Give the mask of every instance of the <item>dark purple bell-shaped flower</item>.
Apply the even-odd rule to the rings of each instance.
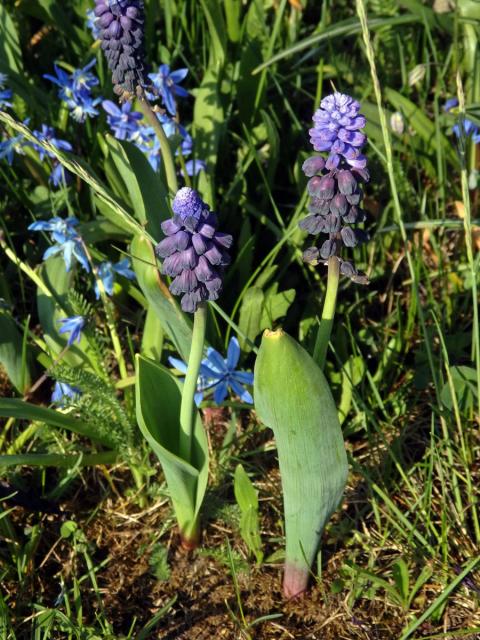
[[[134,94],[137,86],[144,84],[145,64],[144,41],[144,5],[142,0],[95,0],[95,14],[97,18],[96,24],[100,30],[100,37],[109,68],[112,73],[112,81],[116,95]]]
[[[231,262],[227,251],[232,245],[232,236],[217,231],[218,218],[203,201],[198,193],[189,187],[183,187],[177,193],[172,203],[173,217],[162,223],[162,229],[167,237],[156,246],[156,254],[163,259],[162,273],[173,278],[169,288],[173,294],[181,296],[182,310],[193,313],[201,302],[218,299],[222,286],[223,268]]]

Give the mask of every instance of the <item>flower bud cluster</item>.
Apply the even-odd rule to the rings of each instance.
[[[313,156],[305,161],[302,168],[305,175],[310,178],[307,186],[310,197],[309,215],[298,223],[300,228],[312,235],[326,234],[328,236],[319,247],[314,246],[307,249],[303,255],[305,261],[315,265],[336,255],[340,263],[340,272],[358,283],[368,283],[367,277],[358,271],[351,262],[344,261],[340,256],[342,246],[350,248],[369,239],[365,231],[352,226],[365,221],[366,216],[361,206],[363,195],[362,185],[369,181],[369,176],[365,158],[361,153],[361,147],[365,142],[366,136],[355,129],[365,126],[365,118],[358,114],[360,105],[351,98],[342,94],[336,93],[322,100],[321,107],[314,116],[314,122],[321,123],[320,131],[316,128],[309,130],[315,150],[329,151],[327,159],[319,155]]]
[[[222,288],[223,268],[231,262],[227,251],[232,245],[232,236],[217,231],[218,221],[216,214],[212,212],[196,191],[188,187],[183,187],[177,193],[172,203],[173,217],[161,223],[162,229],[167,237],[156,246],[156,254],[163,259],[162,273],[173,278],[169,288],[174,295],[182,296],[181,304],[183,311],[194,313],[201,302],[217,300]]]
[[[95,13],[100,31],[101,46],[105,53],[109,67],[112,73],[112,81],[115,93],[120,96],[135,93],[137,85],[143,85],[144,81],[145,60],[144,45],[144,4],[142,0],[96,0]]]

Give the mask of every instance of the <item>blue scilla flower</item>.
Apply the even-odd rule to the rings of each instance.
[[[162,64],[156,73],[152,73],[148,75],[151,81],[161,98],[163,103],[167,110],[172,116],[176,116],[176,102],[175,97],[187,97],[190,93],[178,84],[184,79],[188,73],[188,69],[184,68],[173,71],[170,71],[170,67],[166,64]]]
[[[97,25],[95,13],[93,9],[88,9],[86,13],[86,24],[87,28],[91,31],[92,37],[96,40],[100,39],[101,30]]]
[[[40,160],[43,161],[47,157],[53,160],[53,168],[49,180],[56,188],[67,183],[71,177],[68,171],[64,170],[61,164],[57,161],[54,153],[47,150],[42,145],[33,144],[33,148],[39,153]],[[42,142],[48,141],[51,145],[60,150],[68,151],[72,151],[72,145],[66,141],[56,137],[55,130],[54,128],[46,124],[42,124],[41,131],[36,130],[32,133]]]
[[[197,159],[190,159],[185,163],[185,167],[187,175],[191,177],[198,175],[202,171],[206,171],[207,165],[205,161]],[[180,174],[184,175],[183,168]]]
[[[158,171],[161,163],[161,148],[153,127],[140,124],[138,128],[133,134],[131,139],[145,154],[154,171]],[[179,135],[180,142],[176,149],[175,154],[177,155],[181,154],[185,157],[189,156],[193,149],[193,142],[192,138],[185,128],[165,114],[156,114],[168,139]],[[187,171],[188,175],[195,175],[206,166],[203,160],[197,159],[195,163],[187,164]]]
[[[55,243],[44,252],[43,259],[46,260],[50,257],[61,253],[65,262],[67,273],[70,269],[74,257],[88,273],[90,269],[89,261],[82,243],[81,238],[75,228],[79,221],[73,216],[66,219],[55,217],[48,221],[38,221],[29,225],[28,229],[32,231],[44,231],[51,232],[51,238]]]
[[[139,122],[143,117],[142,113],[132,111],[132,103],[127,101],[120,107],[113,102],[108,100],[104,100],[101,105],[107,114],[107,122],[117,139],[122,140],[130,140],[137,133],[139,126]]]
[[[76,217],[72,216],[65,219],[58,217],[54,217],[47,221],[37,221],[29,225],[28,229],[32,231],[41,231],[50,232],[53,240],[57,242],[62,242],[66,235],[76,234],[76,227],[79,223],[79,221]]]
[[[34,130],[33,133],[38,140],[42,142],[48,142],[57,149],[67,151],[72,151],[72,146],[69,142],[56,137],[55,129],[48,125],[42,123],[41,130]],[[46,157],[55,158],[54,153],[45,149],[42,145],[32,144],[33,148],[39,153],[40,160],[43,161]]]
[[[5,88],[6,84],[8,78],[6,74],[0,73],[0,108],[11,107],[12,105],[9,101],[12,97],[13,93],[11,89]]]
[[[75,98],[70,100],[66,103],[74,120],[80,123],[85,122],[88,117],[95,117],[99,115],[99,111],[96,107],[101,101],[101,97],[94,98],[88,90],[83,89],[75,94]]]
[[[452,132],[458,140],[464,137],[471,138],[475,145],[480,142],[480,133],[476,124],[467,118],[461,118],[459,122],[452,127]],[[448,113],[452,111],[458,107],[459,103],[457,98],[454,97],[447,100],[442,108]]]
[[[79,122],[83,122],[89,117],[94,117],[98,115],[99,111],[95,108],[101,100],[101,98],[94,98],[91,93],[91,88],[99,84],[98,78],[90,71],[97,61],[94,59],[83,68],[75,70],[71,75],[54,63],[55,76],[48,74],[44,74],[44,78],[48,79],[59,87],[58,94],[61,100],[65,102],[70,111],[73,118]]]
[[[120,275],[130,280],[136,279],[135,273],[130,268],[130,262],[128,258],[124,258],[115,264],[109,261],[104,262],[99,265],[97,272],[97,278],[101,280],[106,293],[111,296],[113,293],[115,274]],[[95,295],[98,300],[100,297],[100,292],[97,281],[95,284]]]
[[[207,357],[201,362],[200,372],[195,399],[197,406],[202,402],[205,393],[213,391],[213,399],[216,404],[223,403],[228,394],[229,387],[244,402],[252,404],[254,399],[244,385],[253,385],[254,378],[253,373],[236,370],[240,356],[240,347],[237,339],[233,336],[229,343],[226,359],[222,357],[220,353],[211,347],[207,348]],[[169,357],[169,362],[182,373],[186,373],[187,365],[181,360]]]
[[[460,122],[456,124],[452,127],[452,131],[458,140],[459,139],[464,137],[469,138],[477,145],[480,141],[480,133],[478,127],[470,120],[464,117]]]
[[[64,382],[56,381],[55,383],[54,390],[51,397],[51,402],[56,404],[60,407],[65,407],[69,400],[74,400],[81,394],[81,390]]]
[[[81,337],[81,333],[85,325],[85,317],[77,315],[70,317],[64,318],[59,320],[59,324],[61,324],[59,331],[60,334],[70,334],[67,340],[67,346],[71,346],[74,341],[80,342]]]
[[[360,114],[360,104],[348,95],[336,92],[322,99],[319,110],[318,108],[313,117],[314,127],[309,130],[311,142],[315,150],[321,152],[328,151],[329,155],[326,161],[326,168],[330,170],[337,167],[342,157],[346,160],[349,165],[356,168],[366,168],[366,158],[361,152],[361,147],[366,143],[366,136],[360,130],[366,125],[366,118]]]
[[[452,98],[447,99],[443,107],[444,111],[449,112],[456,108],[456,106],[457,108],[459,103],[457,98],[456,97],[452,97]]]
[[[9,137],[4,140],[0,143],[0,159],[6,159],[9,165],[12,165],[14,156],[15,152],[20,155],[25,155],[24,148],[29,145],[22,133],[18,135]]]
[[[72,176],[59,162],[55,162],[49,178],[49,182],[55,187],[61,187],[66,185],[71,182]]]

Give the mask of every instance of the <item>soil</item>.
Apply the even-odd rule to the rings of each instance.
[[[235,528],[218,517],[206,523],[201,548],[192,552],[183,551],[173,526],[169,526],[171,511],[165,498],[142,510],[123,496],[111,492],[100,470],[92,470],[73,496],[61,506],[61,512],[41,515],[17,506],[12,514],[18,532],[38,522],[42,533],[24,592],[9,600],[15,602],[13,613],[18,622],[30,613],[28,604],[33,598],[47,607],[57,606],[62,583],[71,588],[73,573],[79,578],[87,573],[83,549],[87,551],[97,569],[98,594],[94,592],[87,578],[82,581],[82,602],[85,624],[94,624],[96,615],[104,616],[112,623],[117,639],[127,634],[135,619],[137,631],[165,606],[166,611],[154,628],[144,638],[160,640],[209,640],[215,638],[265,640],[395,640],[409,620],[401,608],[386,603],[381,591],[374,596],[350,601],[346,589],[334,594],[342,566],[352,555],[352,550],[343,548],[333,533],[342,526],[342,519],[359,497],[358,491],[348,496],[346,508],[335,519],[323,546],[322,580],[300,598],[286,603],[281,592],[281,564],[268,560],[269,554],[281,548],[281,529],[278,514],[280,496],[278,471],[273,467],[262,485],[262,495],[269,494],[269,499],[262,504],[262,530],[267,562],[256,568]],[[450,629],[472,627],[480,621],[469,603],[458,598],[447,611]],[[156,578],[149,562],[154,546],[159,540],[166,552],[168,563],[166,579]],[[75,555],[72,543],[60,536],[61,525],[73,518],[85,535],[85,545],[80,541]],[[424,609],[426,600],[433,600],[439,592],[434,585],[427,585],[419,600],[419,612]],[[416,638],[424,637],[444,629],[424,624]],[[117,486],[128,480],[128,472],[120,470],[114,481]],[[237,591],[228,559],[227,544],[231,546]],[[6,590],[15,589],[13,578],[11,585],[5,584]],[[272,618],[255,623],[264,615]],[[466,640],[479,640],[476,635]]]

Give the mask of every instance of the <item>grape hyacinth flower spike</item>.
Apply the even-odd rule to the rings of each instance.
[[[343,247],[352,248],[368,239],[366,232],[355,225],[365,221],[366,215],[361,206],[363,187],[369,180],[366,157],[362,154],[362,148],[366,141],[366,135],[360,130],[366,125],[366,119],[360,112],[360,104],[348,95],[336,92],[322,100],[320,106],[313,116],[314,127],[309,130],[312,145],[316,151],[323,152],[328,156],[314,155],[305,160],[302,170],[309,179],[307,187],[310,196],[309,215],[299,222],[300,228],[314,236],[324,234],[328,237],[317,246],[310,246],[302,255],[306,262],[316,265],[322,262],[328,265],[328,283],[323,312],[315,349],[314,358],[323,368],[332,325],[340,274],[359,284],[368,284],[367,276],[357,270],[353,263],[342,258],[341,253]]]
[[[362,185],[369,181],[369,174],[366,168],[367,160],[360,150],[366,141],[366,136],[359,130],[366,125],[366,118],[359,113],[360,104],[345,94],[335,93],[321,100],[321,106],[314,115],[315,126],[309,131],[314,150],[328,152],[328,157],[324,158],[320,155],[312,156],[305,161],[302,168],[305,175],[310,178],[308,185],[308,192],[311,197],[309,207],[310,215],[300,221],[299,227],[312,235],[326,234],[328,238],[318,247],[311,247],[304,252],[304,260],[317,265],[321,259],[326,261],[331,257],[336,256],[340,266],[340,272],[358,283],[366,284],[368,280],[365,275],[358,272],[352,264],[341,259],[340,252],[342,246],[353,247],[369,238],[364,231],[350,226],[363,222],[366,217],[360,205],[363,197]]]
[[[218,218],[203,201],[196,191],[188,187],[183,187],[177,193],[172,204],[174,217],[162,223],[162,229],[167,237],[156,246],[156,254],[163,259],[162,273],[173,278],[169,288],[172,293],[181,297],[181,306],[184,311],[194,313],[202,302],[217,300],[222,288],[223,267],[231,262],[227,251],[232,245],[232,236],[217,231]]]
[[[95,13],[100,33],[101,46],[105,53],[109,68],[112,73],[112,82],[114,86],[114,92],[121,97],[135,94],[138,85],[143,86],[144,82],[145,63],[144,44],[144,4],[142,0],[95,0]]]

